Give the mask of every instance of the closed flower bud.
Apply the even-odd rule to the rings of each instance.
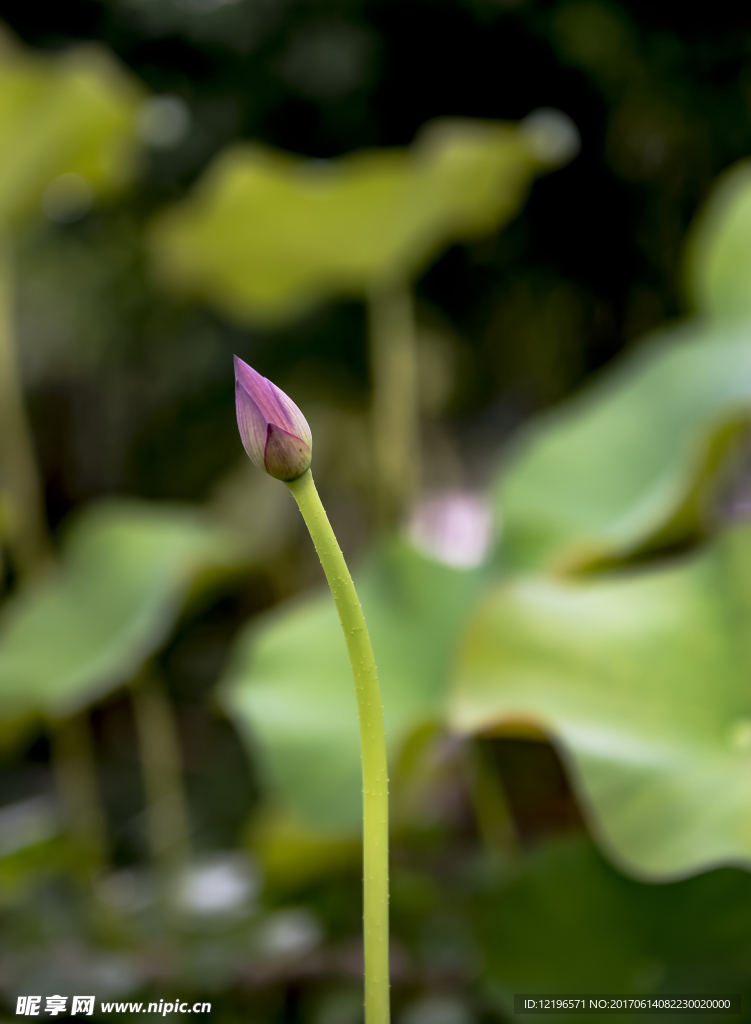
[[[312,455],[312,438],[308,423],[298,408],[287,395],[235,355],[234,360],[236,383],[236,407],[239,432],[246,452],[254,464],[279,480],[292,481],[301,476],[310,466]]]

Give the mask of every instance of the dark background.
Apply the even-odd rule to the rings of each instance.
[[[128,203],[57,231],[59,245],[98,247],[99,323],[87,325],[91,334],[118,334],[92,383],[46,363],[33,385],[33,401],[44,405],[47,437],[41,440],[50,483],[50,513],[56,523],[77,500],[114,489],[162,497],[201,498],[217,473],[215,440],[234,429],[225,399],[229,391],[223,360],[196,368],[197,334],[222,335],[213,352],[231,351],[237,333],[208,313],[157,303],[134,243],[140,227],[158,204],[180,196],[224,143],[242,135],[321,159],[362,147],[406,145],[428,118],[449,115],[516,120],[542,105],[562,109],[574,120],[582,136],[582,152],[570,166],[539,181],[522,215],[497,239],[451,249],[422,277],[417,290],[426,310],[460,336],[467,356],[448,410],[454,426],[473,440],[490,432],[496,445],[511,425],[566,393],[648,328],[685,311],[679,256],[687,225],[715,175],[751,147],[751,38],[742,13],[726,2],[695,8],[666,3],[548,2],[300,2],[277,0],[74,0],[63,5],[5,3],[3,17],[26,43],[52,50],[83,39],[101,40],[156,92],[174,94],[187,101],[194,121],[188,139],[173,151],[151,154],[144,181]],[[255,337],[251,351],[263,370],[284,375],[285,364],[302,360],[323,389],[331,375],[344,374],[352,401],[367,401],[367,374],[362,313],[358,306],[343,305],[318,312],[289,330]],[[93,419],[106,436],[97,465],[81,465],[79,435]],[[192,432],[202,437],[187,466],[174,464],[174,436]],[[100,405],[120,409],[118,424],[106,426],[92,410]],[[129,367],[139,365],[130,401],[119,396]],[[126,261],[131,243],[128,287],[113,260]],[[119,286],[103,300],[108,270]],[[144,349],[153,366],[143,373]],[[45,295],[30,297],[37,310]]]

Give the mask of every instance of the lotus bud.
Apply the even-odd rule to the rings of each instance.
[[[276,479],[290,481],[297,479],[309,468],[312,456],[312,439],[309,426],[299,409],[286,394],[235,355],[234,360],[236,384],[236,407],[238,428],[245,451],[253,463]]]

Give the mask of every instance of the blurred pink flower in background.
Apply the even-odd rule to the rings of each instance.
[[[419,550],[440,562],[458,568],[472,568],[482,563],[490,551],[494,537],[494,523],[490,505],[484,496],[474,492],[453,490],[434,494],[425,498],[417,504],[410,518],[407,530],[409,538]]]

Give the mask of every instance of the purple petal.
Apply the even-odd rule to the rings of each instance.
[[[267,421],[272,421],[277,412],[275,403],[269,403],[267,380],[250,366],[238,357],[234,355],[235,380],[242,385],[248,394],[252,398]]]
[[[272,476],[278,479],[288,481],[296,479],[308,469],[311,461],[311,448],[304,440],[273,424],[269,424],[267,430],[267,437],[264,458],[264,469]]]
[[[269,380],[264,379],[278,406],[278,417],[271,420],[279,427],[301,439],[308,447],[312,447],[312,435],[307,421],[298,407],[288,396]]]
[[[243,446],[251,461],[260,469],[264,469],[264,453],[266,444],[268,424],[257,404],[240,381],[236,380],[236,410],[238,427]]]
[[[287,395],[242,360],[235,356],[234,360],[236,380],[245,390],[254,402],[267,423],[273,423],[285,431],[301,439],[308,447],[312,447],[312,439],[310,429],[303,415],[295,404]]]

